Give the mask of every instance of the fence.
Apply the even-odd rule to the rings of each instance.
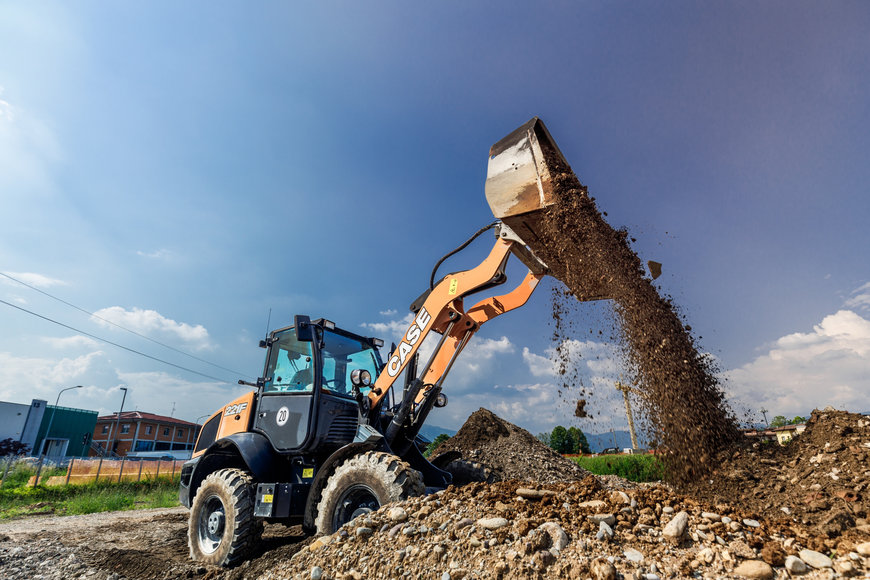
[[[40,477],[39,483],[46,485],[84,484],[98,481],[115,482],[127,481],[132,482],[140,481],[144,479],[171,478],[180,473],[184,460],[139,459],[117,458],[94,458],[90,459],[70,459],[65,475],[45,476]],[[35,486],[37,475],[30,477],[29,485]]]

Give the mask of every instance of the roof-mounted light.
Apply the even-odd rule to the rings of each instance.
[[[377,338],[373,338],[372,337],[371,342],[375,347],[379,348],[384,346],[384,341],[381,339]]]
[[[323,327],[328,330],[335,330],[336,326],[334,322],[324,319],[322,323]]]

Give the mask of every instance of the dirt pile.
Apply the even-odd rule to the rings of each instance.
[[[454,474],[454,483],[460,485],[473,481],[532,480],[539,482],[557,482],[576,481],[590,474],[573,462],[558,454],[527,431],[499,417],[487,409],[481,408],[470,416],[456,434],[437,448],[429,460],[446,467]]]
[[[576,374],[574,357],[563,345],[569,318],[580,305],[575,300],[611,298],[619,324],[619,338],[623,344],[631,380],[643,393],[641,400],[649,437],[665,450],[672,477],[677,481],[691,481],[709,468],[711,455],[738,437],[736,422],[726,403],[709,358],[698,352],[688,327],[683,324],[671,301],[661,296],[644,271],[640,261],[629,245],[626,232],[616,230],[609,225],[570,168],[559,158],[550,163],[558,166],[554,180],[557,203],[549,207],[534,227],[540,239],[535,244],[535,249],[550,268],[552,275],[564,283],[573,298],[554,301],[556,361],[563,376],[563,389],[571,391]]]
[[[772,442],[762,443],[748,439],[717,455],[714,462],[719,465],[707,481],[692,486],[691,493],[697,497],[715,503],[738,505],[790,527],[800,523],[799,538],[815,549],[833,549],[844,538],[870,538],[868,519],[870,512],[870,417],[835,410],[815,410],[807,423],[806,430],[784,447]]]
[[[619,578],[635,580],[654,578],[758,578],[789,577],[786,568],[806,571],[806,578],[831,578],[835,569],[842,576],[870,573],[870,542],[841,541],[833,558],[810,550],[791,530],[773,525],[740,508],[706,505],[680,495],[663,486],[644,486],[621,490],[604,488],[597,477],[591,476],[580,482],[530,486],[519,482],[477,483],[390,505],[352,521],[333,535],[316,539],[287,561],[279,563],[260,580],[292,579],[435,578],[454,580],[464,578]]]

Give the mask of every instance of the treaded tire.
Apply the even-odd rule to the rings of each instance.
[[[476,482],[492,483],[500,480],[497,474],[493,473],[491,469],[482,464],[462,459],[455,459],[446,464],[443,469],[451,474],[453,478],[452,484],[456,486],[461,486]]]
[[[352,457],[342,463],[330,477],[318,503],[315,524],[317,535],[327,535],[335,532],[343,525],[357,516],[375,510],[388,503],[399,501],[425,493],[425,488],[422,475],[398,457],[389,453],[370,451]]]
[[[221,469],[210,474],[202,482],[191,505],[188,529],[188,545],[192,559],[206,564],[226,567],[234,565],[247,558],[262,535],[263,521],[254,517],[255,494],[251,475],[241,469]]]

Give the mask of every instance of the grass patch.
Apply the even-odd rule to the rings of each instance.
[[[0,520],[25,516],[50,514],[61,515],[71,515],[110,511],[179,506],[178,491],[180,476],[172,478],[147,479],[139,482],[123,482],[119,483],[103,481],[79,485],[45,486],[41,485],[34,487],[28,486],[27,481],[34,471],[11,478],[11,469],[0,491]]]
[[[586,470],[598,475],[616,475],[634,482],[650,482],[664,479],[664,464],[654,455],[629,455],[607,455],[591,457],[575,457],[571,459]]]

